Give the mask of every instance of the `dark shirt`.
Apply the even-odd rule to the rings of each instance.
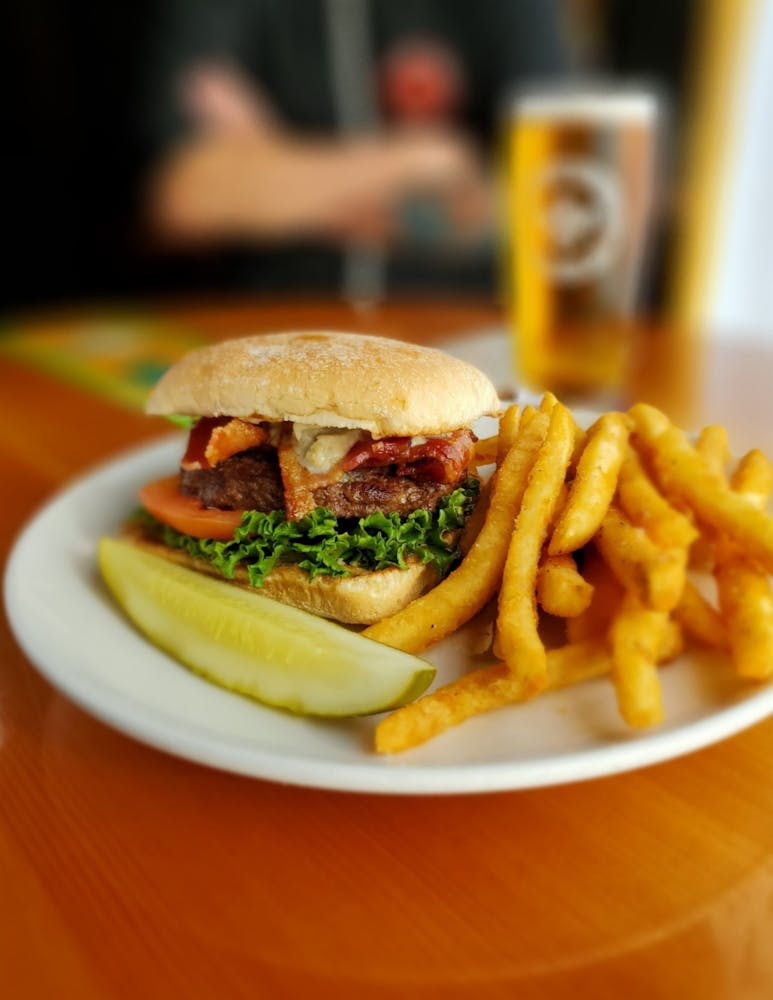
[[[198,64],[236,65],[268,95],[281,121],[302,134],[337,135],[347,126],[340,121],[331,56],[329,5],[325,0],[164,0],[159,9],[144,65],[143,135],[149,162],[161,156],[194,127],[186,119],[179,95],[181,80]],[[367,12],[363,57],[368,60],[374,118],[380,124],[400,119],[400,98],[394,94],[395,54],[411,42],[442,52],[452,64],[457,98],[441,109],[444,123],[463,129],[489,151],[494,141],[499,111],[509,89],[523,80],[552,78],[567,71],[569,60],[561,31],[561,5],[555,0],[361,0]],[[210,257],[212,280],[236,288],[336,292],[342,288],[342,254],[322,247],[297,244],[259,248],[223,248],[216,262]],[[430,237],[392,254],[387,267],[387,289],[398,292],[491,290],[494,274],[491,244],[469,254],[438,252],[439,243],[431,237],[433,205],[418,206],[418,225]]]

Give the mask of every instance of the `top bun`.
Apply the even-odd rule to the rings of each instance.
[[[351,333],[313,331],[277,333],[230,340],[190,352],[164,374],[149,397],[147,413],[164,415],[227,416],[274,421],[287,421],[323,427],[362,428],[376,437],[434,435],[469,425],[483,415],[494,415],[500,411],[498,396],[489,379],[476,368],[440,351],[396,340]]]

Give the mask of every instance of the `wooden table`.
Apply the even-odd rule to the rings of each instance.
[[[18,649],[3,621],[0,684],[0,993],[12,1000],[27,998],[389,997],[650,998],[765,998],[773,996],[773,720],[691,756],[621,776],[538,791],[443,797],[387,797],[309,790],[242,778],[187,763],[134,742],[85,714],[41,679]],[[0,364],[0,460],[3,472],[2,553],[34,507],[82,469],[126,445],[158,433],[159,424],[16,364]],[[649,373],[642,373],[641,392],[694,418],[727,420],[734,434],[764,444],[773,438],[770,352],[750,345],[702,350],[661,333],[652,340]],[[357,328],[429,341],[500,321],[489,307],[396,307],[363,313],[308,306],[174,309],[173,315],[217,335],[298,325]]]

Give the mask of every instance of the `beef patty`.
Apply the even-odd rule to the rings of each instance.
[[[276,450],[268,447],[259,447],[233,455],[212,469],[181,471],[181,491],[185,496],[197,497],[205,507],[216,507],[222,509],[255,510],[267,513],[273,510],[284,510],[284,493]],[[397,476],[387,467],[361,468],[345,474],[337,483],[320,487],[312,492],[316,506],[329,508],[337,518],[363,517],[376,512],[405,515],[416,509],[435,510],[442,499],[455,490],[459,482],[450,484],[414,480],[406,476]]]

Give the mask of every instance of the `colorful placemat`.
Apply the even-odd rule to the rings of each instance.
[[[186,352],[205,343],[206,339],[201,333],[160,319],[129,317],[111,317],[63,322],[41,322],[29,326],[6,329],[0,336],[0,355],[19,361],[132,409],[142,409],[149,390],[165,370]]]

